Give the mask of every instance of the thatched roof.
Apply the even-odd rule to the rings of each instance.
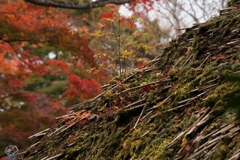
[[[110,84],[103,87],[105,91],[97,97],[72,107],[68,114],[58,118],[57,122],[51,128],[29,137],[34,142],[23,155],[24,159],[33,160],[40,159],[44,160],[57,159],[81,159],[85,160],[118,159],[144,160],[149,159],[177,159],[181,160],[186,159],[240,159],[240,126],[234,109],[230,109],[225,107],[233,92],[239,92],[239,87],[234,83],[223,81],[229,73],[236,74],[240,73],[240,10],[237,4],[239,0],[229,2],[232,6],[221,11],[221,15],[205,23],[196,25],[174,40],[153,60],[145,67],[115,78]]]

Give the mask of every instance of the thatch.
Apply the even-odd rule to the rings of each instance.
[[[240,10],[237,4],[240,0],[230,1],[231,6],[221,11],[220,17],[216,17],[205,23],[196,25],[174,40],[153,60],[145,67],[115,78],[110,84],[103,87],[105,91],[97,97],[72,107],[68,114],[58,118],[57,122],[51,128],[29,137],[34,142],[23,155],[25,159],[40,159],[44,160],[57,159],[103,160],[108,159],[129,159],[133,160],[160,159],[173,159],[177,160],[190,159],[240,159],[240,128],[235,109],[230,109],[225,107],[233,94],[239,92],[239,87],[234,83],[223,81],[228,74],[238,74],[240,70]]]

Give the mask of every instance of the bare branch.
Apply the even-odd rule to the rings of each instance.
[[[39,5],[46,6],[56,7],[60,8],[75,9],[90,9],[95,8],[102,7],[108,4],[114,4],[118,5],[128,3],[133,1],[135,0],[102,0],[87,2],[71,2],[55,0],[24,0],[27,2]]]

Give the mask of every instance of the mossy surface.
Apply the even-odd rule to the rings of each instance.
[[[127,159],[149,160],[186,159],[238,159],[240,154],[240,126],[234,109],[228,109],[224,107],[231,97],[230,95],[238,89],[236,84],[223,81],[228,74],[238,74],[240,70],[240,10],[233,5],[239,4],[239,0],[234,0],[228,3],[233,6],[222,11],[220,16],[202,24],[190,28],[183,34],[171,42],[161,55],[157,57],[145,67],[126,74],[113,80],[105,89],[103,93],[95,98],[74,106],[67,115],[59,117],[57,122],[48,130],[37,134],[31,137],[33,144],[23,155],[24,159],[31,160],[52,158],[53,159],[105,160],[110,159],[118,160]]]

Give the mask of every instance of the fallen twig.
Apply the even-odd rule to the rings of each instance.
[[[55,130],[55,131],[48,135],[48,137],[52,136],[54,134],[65,127],[65,125],[64,125],[59,128]],[[73,120],[69,121],[69,123],[70,123],[76,119],[75,117]]]
[[[151,131],[148,131],[146,132],[142,135],[140,136],[143,137],[149,133]]]
[[[60,154],[53,156],[45,160],[51,160],[61,156],[62,154],[61,152]]]
[[[210,52],[206,54],[208,54],[208,55],[199,66],[199,68],[205,63],[207,59],[211,56]]]
[[[210,108],[206,108],[205,112],[204,110],[205,113],[201,116],[199,117],[197,121],[196,121],[188,128],[182,132],[175,138],[167,145],[166,144],[165,149],[167,149],[171,147],[179,141],[181,137],[182,138],[186,133],[186,135],[190,134],[196,129],[196,125],[200,120],[201,119],[203,118]]]
[[[133,87],[125,90],[119,93],[124,93],[134,90],[145,87],[145,86],[154,85],[155,85],[162,82],[167,82],[171,80],[171,79],[167,77],[168,78],[165,78],[159,81],[155,82],[153,82],[140,86]]]
[[[189,57],[180,68],[181,68],[190,60],[193,55],[192,53]]]
[[[204,155],[206,156],[204,160],[208,160],[213,153],[215,152],[215,148],[218,146],[216,144],[209,152]]]
[[[59,117],[54,118],[57,120],[63,118],[65,118],[69,116],[75,116],[77,114],[75,113],[69,113],[71,114],[67,114]]]
[[[173,70],[175,68],[184,57],[183,55],[181,58],[180,56],[180,58],[177,62],[173,67]]]
[[[79,121],[75,121],[77,122],[74,122],[70,125],[62,130],[58,133],[55,135],[57,135],[65,131],[77,123]]]
[[[36,143],[35,143],[28,148],[31,148],[35,146],[41,142],[39,141]]]
[[[185,106],[192,104],[190,103],[185,103],[185,104],[172,108],[168,110],[167,111],[167,112],[179,109],[184,107]]]
[[[135,129],[136,128],[141,117],[144,111],[145,111],[146,105],[145,105],[142,110],[133,128]]]
[[[207,146],[204,146],[206,147],[201,150],[197,152],[191,156],[186,159],[188,160],[192,160],[196,157],[198,156],[199,158],[199,154],[200,156],[203,152],[204,154],[204,151],[213,146],[217,144],[217,141]]]
[[[142,104],[141,104],[131,108],[127,109],[127,111],[133,110],[137,108],[143,107],[145,104],[146,103]]]
[[[161,102],[158,103],[158,104],[147,110],[148,111],[155,109],[161,106],[172,96],[174,95],[172,94],[170,95],[165,99]]]
[[[218,83],[216,83],[211,85],[210,85],[203,88],[199,88],[199,91],[208,91],[208,90],[213,88],[214,87],[218,85]],[[206,93],[204,92],[203,92],[204,94]]]
[[[210,86],[209,86],[203,89],[200,90],[204,90],[207,89],[207,90],[201,93],[196,96],[183,100],[179,102],[178,103],[178,104],[182,104],[187,102],[188,103],[196,99],[205,94],[209,91],[215,86],[217,85],[215,84]]]
[[[190,29],[193,27],[186,27],[184,28],[179,28],[178,31]]]
[[[239,159],[240,155],[240,149],[239,149],[236,154],[235,154],[230,158],[227,160],[235,160]]]
[[[212,80],[211,80],[203,84],[207,84],[215,81],[219,79],[214,79]]]
[[[46,129],[35,134],[27,138],[30,139],[34,137],[39,137],[37,136],[44,134],[42,133],[46,134],[44,132],[48,131],[49,130],[51,129],[49,128]]]
[[[49,137],[53,135],[55,133],[65,127],[63,126],[61,126],[61,127],[57,129],[53,132],[51,134],[47,135]]]
[[[132,107],[133,106],[139,103],[141,103],[147,100],[143,99],[142,99],[137,101],[136,101],[124,107],[123,108],[123,109]]]
[[[124,83],[133,77],[137,72],[133,73],[133,74],[129,76],[121,82],[120,83],[116,85],[112,88],[109,90],[112,90],[116,88],[120,85]],[[106,91],[103,92],[97,96],[93,98],[96,99],[100,97],[106,93]]]
[[[155,62],[160,60],[163,54],[164,53],[160,54],[161,55],[157,56],[152,60],[148,62],[147,66]]]
[[[68,147],[70,147],[77,143],[78,142],[75,142],[68,144]]]
[[[107,84],[100,87],[102,88],[100,89],[104,89],[112,85],[108,84]]]
[[[151,60],[153,61],[148,62],[148,65],[158,61],[162,59],[163,58],[159,58],[155,59]]]
[[[225,44],[230,45],[231,45],[235,44],[239,42],[239,40],[234,40],[236,41],[232,41]]]
[[[231,124],[223,128],[217,132],[211,135],[214,137],[219,134],[229,130],[235,126],[236,125]]]
[[[90,102],[90,100],[86,100],[86,101],[76,104],[69,108],[67,109],[70,110],[71,110],[75,108],[85,104],[89,102]]]
[[[216,129],[215,130],[208,134],[204,136],[201,136],[201,134],[198,136],[199,137],[195,139],[191,142],[194,143],[195,143],[201,140],[203,140],[211,136],[215,133],[219,131],[220,130]],[[222,126],[221,125],[220,129],[226,127],[226,125]]]
[[[141,118],[141,120],[145,118],[151,113],[152,113],[152,109],[151,111],[149,111],[146,115]]]
[[[145,124],[149,123],[150,121],[158,115],[158,113],[155,114],[149,118],[147,122]]]

